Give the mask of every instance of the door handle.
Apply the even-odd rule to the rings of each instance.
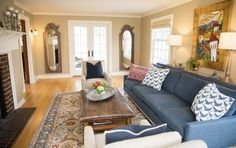
[[[90,50],[88,50],[88,57],[90,57]]]
[[[94,57],[94,53],[92,49],[91,53],[92,51],[92,57]]]

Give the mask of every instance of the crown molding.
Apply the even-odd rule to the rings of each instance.
[[[179,6],[192,1],[194,0],[183,0],[182,2],[178,3],[176,3],[167,7],[165,7],[162,9],[149,11],[149,12],[141,14],[141,16],[142,18],[148,16],[152,15],[165,10]]]
[[[121,14],[106,14],[90,13],[63,13],[57,12],[59,13],[55,12],[34,12],[31,14],[36,15],[46,15],[61,16],[90,16],[105,17],[116,17],[131,18],[140,18],[142,17],[141,15],[137,15]]]
[[[190,2],[194,0],[183,0],[182,2],[178,3],[176,3],[167,7],[165,7],[162,9],[149,11],[145,13],[142,13],[138,15],[126,14],[107,14],[89,13],[78,13],[74,12],[70,13],[52,12],[35,12],[29,8],[23,3],[18,1],[19,0],[14,0],[14,4],[19,7],[30,13],[34,15],[44,15],[61,16],[89,16],[106,17],[115,17],[132,18],[141,18],[152,15],[159,12],[175,7],[182,5],[189,2]]]
[[[17,1],[19,0],[14,0],[14,4],[25,11],[26,11],[32,14],[32,10],[27,7],[26,6],[24,3]]]

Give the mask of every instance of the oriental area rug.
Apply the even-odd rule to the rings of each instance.
[[[80,92],[68,92],[66,93],[59,93],[55,96],[43,121],[42,122],[40,127],[33,138],[29,147],[32,148],[40,148],[44,147],[61,148],[67,148],[71,147],[76,148],[83,148],[83,124],[80,123],[80,115],[81,111],[80,102]],[[121,94],[123,94],[126,101],[134,112],[135,116],[132,120],[132,124],[139,124],[140,120],[145,118],[138,108],[132,103],[125,92],[121,88],[120,90]]]

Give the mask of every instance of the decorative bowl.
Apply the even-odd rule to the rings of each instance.
[[[103,92],[99,94],[95,89],[89,90],[86,96],[87,98],[88,99],[92,101],[99,101],[107,99],[111,97],[115,94],[115,90],[111,87],[106,87],[106,90]]]

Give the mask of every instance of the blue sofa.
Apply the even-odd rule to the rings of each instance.
[[[236,86],[228,84],[215,80],[215,79],[197,75],[178,69],[170,68],[170,72],[163,83],[162,89],[158,91],[150,87],[141,85],[141,81],[129,80],[126,75],[124,78],[124,89],[136,105],[142,110],[149,120],[155,124],[168,123],[168,130],[173,131],[178,131],[182,136],[184,141],[196,139],[202,139],[207,143],[209,148],[216,148],[227,147],[236,145],[236,100],[232,106],[231,105],[230,111],[232,115],[225,116],[220,119],[208,121],[198,122],[195,119],[195,117],[191,110],[191,105],[195,96],[204,86],[210,82],[214,82],[217,84],[217,88],[223,93],[236,99]]]

